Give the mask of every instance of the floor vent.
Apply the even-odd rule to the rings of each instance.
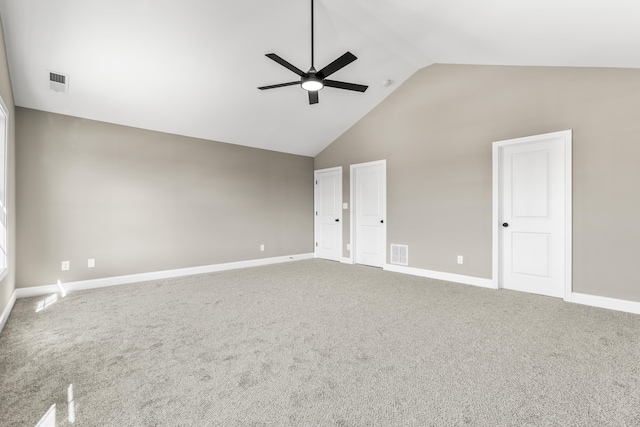
[[[58,92],[67,93],[68,91],[68,76],[60,73],[49,71],[49,88],[54,91]]]
[[[408,266],[408,245],[403,245],[391,244],[391,264],[401,265]]]

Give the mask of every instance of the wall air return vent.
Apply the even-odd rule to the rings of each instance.
[[[49,89],[57,92],[68,93],[68,85],[69,81],[68,75],[63,74],[51,71],[48,71],[49,79]]]
[[[406,266],[408,265],[408,245],[403,245],[391,244],[391,261],[390,259],[391,264],[401,265]]]

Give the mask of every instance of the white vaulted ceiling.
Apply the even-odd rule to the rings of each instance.
[[[631,0],[316,0],[316,68],[321,68],[349,50],[360,59],[332,75],[332,79],[370,85],[364,94],[329,88],[320,91],[320,104],[309,106],[306,93],[298,85],[261,92],[256,87],[296,80],[297,76],[264,56],[272,51],[305,71],[310,67],[310,0],[0,0],[0,7],[16,104],[24,107],[153,130],[309,156],[314,156],[366,114],[418,69],[436,63],[640,68],[640,2]],[[69,93],[61,95],[48,89],[48,69],[69,75]],[[381,84],[388,78],[395,82],[387,88]]]

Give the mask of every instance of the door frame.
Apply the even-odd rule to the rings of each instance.
[[[339,192],[339,199],[340,209],[339,213],[340,217],[340,231],[338,240],[338,244],[340,249],[340,260],[343,256],[343,232],[344,226],[342,209],[343,197],[343,190],[342,186],[343,170],[342,166],[336,167],[314,170],[314,258],[318,258],[316,242],[318,242],[317,225],[318,227],[318,217],[316,213],[318,209],[317,202],[317,184],[316,184],[319,174],[334,172],[339,172],[340,181]]]
[[[386,159],[381,160],[355,164],[350,165],[350,247],[351,247],[349,260],[351,264],[355,264],[356,242],[355,236],[356,224],[355,213],[356,207],[354,203],[355,199],[355,183],[354,178],[356,169],[366,167],[377,165],[382,165],[383,181],[384,207],[383,211],[384,217],[382,243],[383,257],[384,255],[383,268],[387,263],[387,231],[388,227],[387,206],[387,176]]]
[[[501,185],[501,157],[502,149],[509,146],[529,143],[544,139],[555,138],[560,138],[564,147],[565,160],[564,165],[565,172],[564,176],[565,192],[565,246],[564,261],[565,265],[564,278],[564,301],[571,302],[572,288],[572,130],[561,131],[525,137],[493,142],[492,153],[492,179],[493,209],[492,218],[493,222],[492,229],[492,275],[495,289],[502,288],[501,266],[502,254],[502,245],[499,226],[501,207],[500,201],[501,197],[500,191]]]

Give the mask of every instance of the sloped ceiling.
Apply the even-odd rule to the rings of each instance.
[[[264,56],[272,51],[305,71],[310,65],[310,0],[0,0],[0,7],[15,97],[18,106],[153,130],[309,156],[316,155],[362,117],[420,68],[437,63],[602,67],[640,67],[640,27],[638,21],[640,2],[625,0],[316,0],[316,68],[320,68],[349,50],[360,59],[333,75],[333,79],[370,85],[364,94],[327,88],[320,91],[320,104],[309,106],[306,94],[298,85],[261,92],[256,87],[295,80],[297,76]],[[48,89],[48,69],[69,75],[69,92],[61,95]],[[382,85],[387,78],[394,82],[389,88]]]

